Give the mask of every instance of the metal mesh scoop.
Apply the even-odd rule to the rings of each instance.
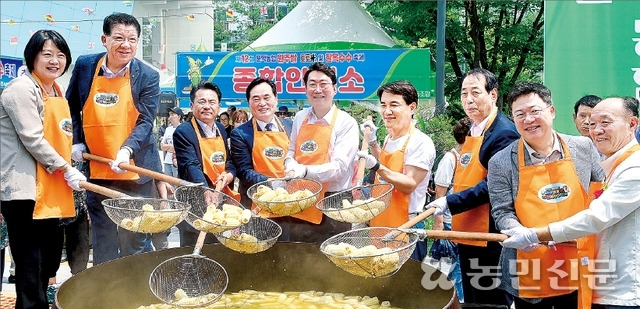
[[[183,186],[176,189],[175,198],[180,201],[192,205],[185,219],[187,222],[197,230],[212,233],[220,233],[229,230],[235,229],[242,225],[247,223],[251,218],[251,211],[245,208],[235,199],[223,193],[207,187],[201,186]]]
[[[282,179],[273,179],[254,184],[247,190],[247,194],[258,207],[271,213],[282,216],[290,216],[301,212],[314,205],[317,201],[317,197],[322,189],[322,184],[315,180],[310,179],[288,178]]]
[[[400,268],[410,257],[415,248],[418,237],[416,234],[410,233],[398,232],[396,229],[384,227],[372,227],[368,228],[355,229],[338,234],[328,239],[321,244],[320,249],[335,265],[352,274],[363,277],[370,277],[374,278],[387,277],[396,273]],[[385,236],[394,231],[397,232],[396,237],[390,239]]]
[[[282,228],[275,222],[269,219],[260,217],[252,217],[248,223],[236,229],[214,234],[217,239],[226,247],[233,250],[241,253],[252,254],[261,252],[266,250],[273,246],[282,232]]]
[[[176,225],[184,220],[190,208],[188,204],[177,201],[149,198],[143,198],[125,197],[123,198],[105,199],[102,203],[107,214],[112,221],[122,228],[135,232],[144,233],[157,233],[165,231]]]
[[[352,223],[362,223],[370,220],[374,217],[383,212],[390,204],[393,185],[389,184],[373,184],[371,185],[361,186],[339,192],[333,195],[320,200],[315,206],[329,217],[338,221]]]

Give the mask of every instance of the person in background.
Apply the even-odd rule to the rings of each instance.
[[[472,120],[468,117],[464,117],[457,122],[453,128],[453,135],[457,143],[457,145],[445,154],[440,161],[436,170],[434,179],[435,187],[435,197],[436,199],[447,195],[453,193],[453,185],[456,166],[460,158],[460,152],[467,136],[468,136]],[[458,254],[456,253],[451,260],[451,268],[449,274],[449,278],[454,282],[459,300],[464,303],[464,295]],[[433,230],[451,230],[451,212],[448,210],[441,215],[435,216]]]
[[[552,222],[564,219],[586,208],[589,202],[588,194],[592,182],[601,182],[605,175],[599,164],[599,154],[590,139],[581,136],[577,137],[558,133],[553,128],[553,121],[556,116],[551,91],[540,83],[522,82],[514,86],[507,99],[517,129],[521,136],[520,140],[515,141],[491,158],[487,177],[493,217],[497,228],[509,236],[510,231],[546,225]],[[591,304],[589,291],[577,281],[568,279],[564,274],[572,272],[570,261],[592,256],[593,244],[587,239],[581,239],[577,247],[559,246],[555,248],[533,247],[517,251],[510,248],[503,248],[499,264],[503,270],[500,287],[513,296],[516,309],[531,308],[577,308],[580,298],[584,297],[581,308],[589,309]],[[517,265],[512,264],[517,259]]]
[[[640,141],[640,126],[636,131],[636,135],[635,133],[636,139],[639,143]]]
[[[173,139],[173,134],[176,128],[182,123],[182,120],[185,116],[180,107],[175,107],[173,108],[169,108],[169,126],[165,130],[165,132],[161,140],[161,148],[165,153],[163,161],[164,170],[164,174],[174,177],[178,177],[177,167],[174,166],[172,162],[173,152],[174,154]]]
[[[366,151],[358,151],[356,156],[366,158],[365,167],[377,172],[376,183],[389,183],[394,185],[390,204],[386,210],[370,220],[369,225],[373,226],[398,227],[421,213],[426,202],[426,195],[431,171],[435,158],[435,148],[431,138],[416,128],[413,119],[418,103],[418,94],[414,86],[408,81],[402,80],[385,84],[378,89],[377,94],[380,101],[380,112],[388,134],[381,148],[376,139],[376,128],[372,121],[368,120],[363,123],[361,127],[363,133],[366,126],[371,127],[372,131],[369,136],[368,142],[371,149],[371,155]],[[411,258],[422,262],[427,254],[427,245],[426,240],[417,244]],[[424,222],[420,222],[413,228],[424,228]]]
[[[2,133],[0,158],[2,178],[0,185],[1,213],[6,223],[15,265],[16,289],[16,308],[49,308],[46,291],[50,277],[55,277],[55,272],[60,263],[60,249],[55,242],[60,218],[75,217],[75,210],[72,190],[81,190],[79,182],[87,180],[85,176],[71,165],[72,132],[70,111],[62,90],[56,80],[67,71],[73,59],[66,41],[58,32],[51,30],[38,30],[31,36],[24,49],[24,60],[28,70],[25,74],[12,80],[3,91],[0,98],[0,129]]]
[[[307,98],[311,106],[297,113],[294,119],[288,152],[285,161],[285,174],[292,172],[294,177],[315,179],[323,184],[323,190],[318,197],[320,199],[352,187],[352,179],[355,172],[354,159],[358,148],[359,140],[358,124],[355,119],[334,104],[333,99],[337,92],[337,82],[336,73],[325,63],[316,62],[310,65],[303,77]],[[350,224],[333,220],[324,215],[316,207],[310,207],[290,220],[295,220],[300,229],[291,230],[291,241],[315,242],[320,243],[330,237],[351,228]]]
[[[218,182],[222,182],[223,188],[222,192],[240,200],[239,194],[231,190],[228,186],[233,183],[236,173],[235,166],[230,158],[226,132],[222,124],[215,121],[220,105],[222,94],[218,86],[208,81],[202,81],[191,89],[190,96],[191,102],[190,106],[194,116],[190,122],[186,122],[178,126],[173,135],[173,142],[177,161],[179,178],[195,183],[201,183],[213,188]],[[195,245],[199,232],[184,221],[178,225],[181,246],[191,246]],[[214,235],[207,235],[211,242]]]
[[[225,111],[225,112],[220,113],[219,117],[219,121],[223,126],[228,137],[229,136],[230,136],[231,131],[233,128],[233,127],[230,123],[230,117],[229,113]]]
[[[233,113],[232,120],[234,129],[237,128],[243,124],[248,121],[248,114],[245,110],[239,109],[241,110],[237,110]]]
[[[4,275],[5,261],[5,253],[6,255],[5,249],[8,245],[8,235],[6,225],[6,224],[0,212],[0,282]],[[0,283],[0,292],[2,292],[2,284]]]
[[[589,118],[592,110],[594,106],[602,100],[601,98],[595,95],[586,95],[578,100],[574,105],[574,111],[573,118],[576,128],[582,136],[589,137]]]
[[[101,40],[108,52],[81,56],[77,59],[66,96],[69,101],[74,133],[74,141],[72,157],[75,161],[84,161],[82,154],[85,152],[112,159],[110,165],[93,161],[89,162],[88,173],[91,182],[133,196],[149,198],[158,196],[156,184],[151,178],[120,169],[119,163],[127,163],[158,172],[163,172],[156,146],[156,139],[153,133],[153,126],[160,94],[158,72],[134,57],[140,42],[141,27],[135,17],[124,13],[114,13],[104,19]],[[120,257],[147,251],[145,242],[147,235],[126,230],[118,227],[106,214],[102,202],[107,196],[87,191],[87,204],[92,226],[92,237],[94,266]]]
[[[289,116],[289,111],[287,106],[280,106],[277,111],[276,114],[279,118],[288,118]]]
[[[634,132],[638,126],[638,100],[631,97],[611,97],[603,100],[594,107],[590,119],[590,135],[600,153],[607,157],[601,163],[606,176],[602,189],[596,191],[590,196],[591,202],[587,208],[563,220],[544,225],[521,229],[512,229],[510,237],[501,244],[507,248],[523,249],[537,246],[542,241],[564,242],[596,234],[595,250],[596,255],[594,260],[581,260],[582,263],[588,263],[594,272],[590,277],[593,284],[593,309],[640,309],[640,278],[637,271],[640,267],[640,195],[637,190],[640,186],[640,146],[634,138]]]
[[[470,131],[461,150],[461,157],[456,167],[453,189],[455,193],[439,198],[427,205],[427,207],[436,207],[436,216],[450,208],[452,215],[452,230],[468,232],[498,232],[490,212],[489,195],[486,178],[489,159],[496,153],[519,138],[514,123],[501,113],[497,107],[498,91],[498,81],[494,74],[482,68],[477,68],[465,73],[461,87],[461,100],[465,113],[473,122]],[[496,242],[457,240],[462,275],[465,304],[509,306],[512,302],[510,295],[497,287],[497,282],[500,277],[499,260],[502,247]],[[485,269],[491,269],[491,273],[480,277],[475,275]]]
[[[244,167],[238,169],[239,189],[242,204],[246,207],[251,207],[251,200],[246,193],[247,189],[256,183],[262,182],[272,178],[284,178],[284,154],[289,148],[289,137],[291,133],[292,121],[275,117],[276,106],[278,101],[276,87],[273,81],[258,77],[249,84],[246,90],[246,95],[251,111],[252,119],[232,131],[230,149],[235,167]],[[267,155],[264,149],[275,147],[280,150],[282,155]],[[265,211],[262,216],[270,216]]]

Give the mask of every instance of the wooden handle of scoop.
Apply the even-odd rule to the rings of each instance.
[[[198,185],[175,177],[174,177],[140,167],[126,163],[120,163],[118,167],[124,170],[136,173],[140,175],[146,176],[157,180],[166,182],[175,186]],[[89,160],[102,163],[107,164],[111,163],[111,159],[87,153],[83,153],[83,158]]]
[[[363,182],[364,176],[366,158],[360,158],[358,162],[357,170],[356,175],[356,182],[357,184],[361,184]],[[363,139],[362,142],[360,151],[367,151],[369,146],[368,147],[368,142],[369,136],[371,133],[371,129],[369,126],[365,126]],[[372,121],[372,116],[367,116],[367,121]]]
[[[129,195],[98,185],[84,181],[80,181],[80,182],[79,186],[84,189],[96,193],[112,198],[122,198],[129,197]]]
[[[400,229],[405,229],[413,227],[416,224],[430,216],[434,214],[436,210],[435,208],[429,208],[417,216],[398,227]]]
[[[500,242],[506,240],[509,236],[504,234],[496,233],[468,232],[452,231],[440,230],[426,230],[427,237],[439,239],[460,240],[488,241]]]

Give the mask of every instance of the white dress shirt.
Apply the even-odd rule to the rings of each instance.
[[[209,138],[216,137],[217,135],[217,127],[215,123],[215,121],[212,127],[201,121],[197,119],[196,120],[196,121],[202,130],[204,134],[204,137]]]
[[[355,166],[354,159],[359,146],[359,128],[356,120],[347,113],[338,109],[338,114],[330,137],[329,154],[329,162],[316,165],[307,165],[307,178],[313,179],[327,184],[327,191],[332,192],[344,190],[348,189],[352,187],[352,179],[355,172]],[[318,119],[311,107],[302,110],[296,114],[293,122],[289,148],[286,160],[293,160],[296,149],[296,144],[297,136],[304,121],[308,117],[308,123],[313,124],[317,122],[323,122],[328,125],[330,124],[335,110],[338,108],[334,105],[323,118]]]
[[[273,117],[270,123],[271,125],[272,123],[271,131],[274,132],[280,132],[280,129],[275,119],[275,117]],[[261,121],[256,118],[256,121],[261,131],[267,131],[266,127],[268,123]]]

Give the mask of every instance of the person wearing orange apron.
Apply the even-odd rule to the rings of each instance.
[[[235,177],[236,170],[229,155],[226,132],[223,126],[215,120],[220,107],[221,92],[217,85],[207,81],[203,81],[191,89],[191,107],[194,116],[191,121],[183,123],[176,128],[173,137],[174,148],[177,160],[179,177],[189,182],[205,184],[213,188],[217,182],[222,182],[223,193],[240,200],[240,195],[227,186],[232,183]],[[194,246],[199,232],[184,221],[177,226],[180,232],[181,246]],[[206,242],[212,242],[214,237],[208,235]]]
[[[376,142],[371,144],[373,155],[369,155],[366,151],[358,151],[357,156],[366,158],[365,167],[378,172],[374,183],[390,183],[394,185],[390,205],[381,213],[369,221],[370,226],[398,227],[414,216],[422,212],[425,203],[429,176],[435,157],[435,147],[430,137],[413,127],[413,116],[418,106],[418,95],[414,86],[407,81],[395,81],[381,86],[377,91],[380,102],[381,115],[388,133],[382,148]],[[416,260],[421,261],[427,256],[427,241],[419,241],[411,257]],[[413,228],[424,228],[424,222],[420,222]],[[371,121],[366,121],[362,124],[375,127]]]
[[[87,180],[85,176],[71,165],[71,146],[72,132],[69,108],[56,79],[65,73],[71,63],[71,53],[65,40],[58,32],[51,30],[39,30],[34,33],[26,44],[24,55],[28,72],[12,80],[3,91],[0,101],[0,124],[2,135],[1,168],[2,172],[1,193],[2,206],[0,210],[6,224],[15,266],[16,308],[48,308],[46,289],[50,277],[54,277],[60,263],[61,247],[57,246],[58,225],[59,219],[76,216],[72,190],[81,190],[80,181]]]
[[[113,160],[110,165],[90,161],[88,169],[91,182],[133,196],[152,198],[159,196],[155,181],[148,177],[125,171],[119,168],[119,163],[129,163],[152,171],[163,172],[156,145],[156,140],[153,130],[160,91],[158,73],[150,67],[134,57],[140,42],[140,25],[135,17],[124,13],[115,13],[106,17],[103,22],[104,33],[100,38],[107,52],[80,56],[76,62],[66,96],[69,101],[74,133],[72,151],[72,159],[76,161],[84,161],[81,153],[86,152],[108,158]],[[92,230],[94,264],[98,264],[120,257],[152,250],[146,241],[147,235],[119,229],[115,223],[107,216],[101,203],[107,197],[91,192],[87,192],[87,207],[91,218]]]
[[[523,82],[516,85],[508,97],[517,129],[522,137],[490,160],[488,180],[492,205],[492,212],[498,228],[508,235],[512,230],[546,226],[550,223],[564,219],[586,208],[589,203],[588,191],[592,182],[603,180],[604,173],[598,164],[599,158],[596,148],[589,139],[556,133],[552,128],[555,111],[549,89],[538,83]],[[516,251],[510,248],[503,248],[500,265],[510,271],[503,274],[501,287],[514,296],[516,308],[577,308],[580,301],[582,309],[590,308],[591,291],[586,283],[589,263],[593,263],[594,253],[594,239],[584,238],[579,241],[577,247],[560,245],[555,247],[535,246]],[[516,266],[508,266],[516,260]]]
[[[588,307],[589,300],[594,304],[590,308],[601,309],[640,308],[640,279],[636,270],[640,267],[640,227],[640,195],[637,190],[640,185],[640,146],[634,137],[634,132],[638,126],[638,100],[630,97],[611,97],[603,100],[594,107],[590,119],[590,137],[594,142],[598,152],[607,157],[600,163],[606,175],[602,187],[589,195],[590,203],[587,208],[563,220],[540,226],[522,229],[514,229],[508,239],[502,242],[505,247],[520,249],[536,246],[541,242],[548,241],[565,242],[576,238],[580,249],[580,239],[596,233],[595,249],[596,253],[594,263],[581,258],[577,264],[581,268],[585,263],[595,272],[587,276],[587,287],[593,290],[591,299],[583,299],[584,295],[580,296],[580,308]]]
[[[519,138],[513,122],[500,112],[496,104],[498,96],[498,82],[494,74],[484,69],[476,68],[466,73],[463,79],[461,90],[461,101],[466,114],[473,122],[470,132],[463,145],[460,158],[455,171],[453,193],[435,200],[426,206],[430,208],[435,206],[437,215],[443,214],[446,209],[450,209],[452,216],[452,230],[467,232],[498,232],[490,214],[489,195],[486,178],[489,159],[501,150]],[[459,254],[465,303],[477,305],[511,305],[512,297],[497,287],[502,272],[498,266],[502,248],[499,243],[476,241],[457,241]]]
[[[316,62],[310,65],[303,78],[306,89],[306,96],[312,106],[297,113],[293,124],[289,147],[285,161],[285,174],[293,173],[294,177],[315,179],[324,185],[319,199],[337,192],[349,189],[353,186],[353,177],[355,170],[354,160],[358,145],[359,137],[357,121],[347,113],[338,109],[333,102],[337,89],[336,85],[337,81],[336,74],[329,66],[323,63]],[[290,233],[292,241],[321,242],[334,235],[350,229],[350,224],[336,221],[325,216],[314,206],[290,218],[293,222]]]

